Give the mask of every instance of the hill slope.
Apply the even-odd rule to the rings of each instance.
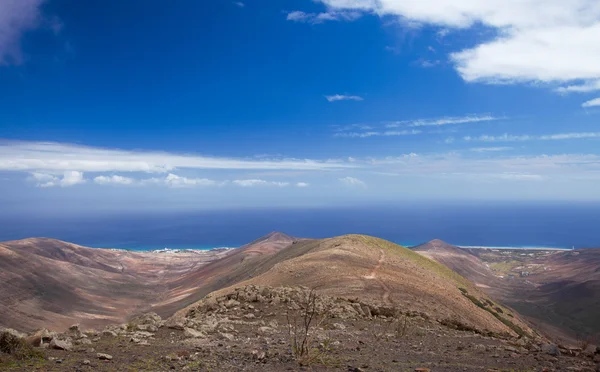
[[[340,237],[292,244],[263,262],[263,266],[254,267],[256,276],[213,294],[220,295],[233,291],[235,287],[251,285],[292,287],[303,286],[316,289],[323,295],[346,298],[355,298],[377,304],[383,309],[398,308],[408,311],[420,312],[441,321],[456,321],[479,330],[500,333],[512,333],[519,328],[526,330],[526,326],[512,314],[510,320],[519,326],[511,328],[503,311],[467,280],[446,267],[410,250],[381,239],[359,235],[349,235]]]
[[[37,238],[0,243],[0,302],[0,325],[23,330],[31,330],[42,326],[60,330],[78,321],[87,327],[122,321],[130,314],[147,310],[152,302],[165,292],[165,283],[226,254],[226,252],[193,252],[177,254],[145,253],[89,248],[52,239]]]
[[[153,304],[152,310],[163,316],[169,316],[178,310],[199,300],[211,292],[247,279],[255,275],[259,269],[269,258],[295,242],[309,240],[295,238],[280,232],[273,232],[235,250],[226,256],[196,270],[192,270],[169,283],[168,288],[168,293],[162,301],[158,301]]]
[[[440,240],[436,239],[418,246],[412,247],[411,249],[431,259],[444,265],[473,282],[477,287],[484,287],[497,286],[498,280],[496,276],[490,268],[481,260],[477,257],[458,247],[451,245]]]

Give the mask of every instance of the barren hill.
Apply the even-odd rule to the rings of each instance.
[[[544,269],[526,278],[531,285],[525,288],[516,287],[511,296],[504,300],[523,314],[539,321],[548,327],[558,328],[569,331],[570,336],[579,340],[592,339],[600,333],[600,318],[598,314],[600,307],[600,249],[581,249],[579,250],[550,254],[541,261],[537,261],[535,265],[542,265]]]
[[[448,267],[471,281],[478,287],[495,287],[499,284],[496,276],[486,263],[481,260],[467,251],[439,240],[440,239],[436,239],[413,248],[411,249]]]
[[[501,302],[512,307],[552,338],[561,339],[566,343],[574,344],[578,340],[591,338],[600,333],[600,319],[596,314],[600,306],[600,249],[583,249],[565,252],[518,249],[495,250],[491,249],[464,249],[450,245],[440,240],[434,240],[411,249],[421,254],[447,266],[471,281],[489,295]]]
[[[166,283],[225,255],[225,251],[177,253],[179,254],[133,252],[117,250],[89,248],[48,238],[36,238],[0,243],[0,326],[8,326],[23,330],[30,330],[42,326],[53,329],[61,330],[76,322],[89,326],[93,326],[123,321],[130,314],[147,310],[155,299],[164,295]]]
[[[410,250],[381,239],[359,235],[349,235],[341,237],[301,242],[288,246],[254,268],[256,276],[219,291],[215,295],[231,292],[235,287],[250,285],[273,286],[303,286],[316,289],[323,295],[345,298],[352,298],[378,304],[384,312],[396,308],[423,313],[440,321],[457,322],[476,329],[498,333],[515,333],[516,329],[529,331],[527,326],[520,322],[515,314],[504,314],[507,310],[494,303],[467,280],[446,267]]]
[[[247,279],[255,275],[259,269],[269,258],[295,242],[308,240],[294,238],[286,234],[278,232],[273,232],[239,248],[222,258],[195,270],[191,270],[170,282],[168,286],[168,291],[163,300],[158,301],[153,304],[152,310],[163,316],[168,316],[184,307],[197,301],[209,293]]]

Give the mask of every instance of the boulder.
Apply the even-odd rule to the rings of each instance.
[[[137,330],[144,331],[152,332],[156,332],[158,331],[158,327],[156,325],[150,324],[139,324],[136,326]]]
[[[56,333],[45,329],[41,329],[31,334],[24,339],[29,344],[35,347],[41,347],[45,343],[49,343],[56,335]]]
[[[185,328],[184,331],[184,336],[187,338],[202,338],[206,337],[204,333],[191,328]]]
[[[70,339],[66,339],[60,340],[62,339],[53,338],[50,343],[50,348],[60,350],[70,351],[72,348],[72,343]]]
[[[109,361],[113,359],[113,357],[111,355],[103,353],[97,353],[97,355],[98,359],[102,360],[106,360]]]
[[[177,317],[171,317],[173,318],[169,318],[165,323],[165,326],[170,329],[183,330],[184,330],[185,326],[185,320],[181,318]]]
[[[556,345],[552,344],[546,344],[542,345],[541,349],[543,353],[554,356],[558,356],[561,354],[559,349]]]
[[[80,345],[91,345],[92,343],[92,341],[90,339],[86,338],[82,338],[76,341],[76,343]]]

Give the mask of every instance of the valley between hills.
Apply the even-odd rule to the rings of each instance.
[[[325,239],[295,238],[282,233],[271,233],[238,249],[168,253],[125,251],[84,247],[51,239],[40,238],[0,243],[0,328],[0,369],[19,371],[161,371],[165,370],[218,371],[342,370],[347,371],[599,371],[600,357],[596,336],[600,333],[600,249],[549,252],[509,251],[458,248],[437,240],[408,249],[382,239],[363,235],[348,235]]]

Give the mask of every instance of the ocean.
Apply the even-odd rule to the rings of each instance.
[[[322,238],[352,233],[369,234],[407,246],[415,245],[437,238],[452,244],[467,246],[579,248],[600,247],[600,203],[471,203],[458,203],[360,207],[352,208],[287,209],[230,210],[178,213],[174,212],[136,214],[132,213],[109,214],[90,216],[0,216],[0,241],[34,237],[50,237],[86,246],[137,250],[172,249],[209,249],[217,247],[238,247],[272,231],[280,231],[296,237]]]

